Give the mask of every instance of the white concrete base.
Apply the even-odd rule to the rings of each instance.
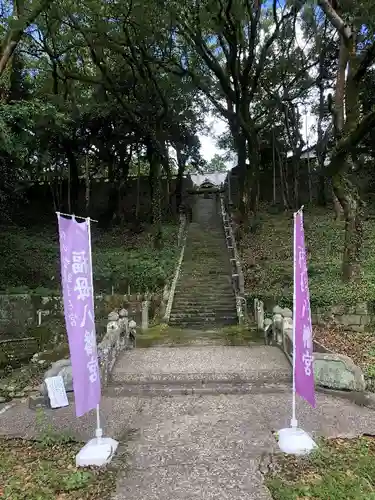
[[[76,467],[85,467],[92,466],[101,467],[109,463],[112,459],[117,449],[119,443],[111,438],[104,437],[100,438],[95,438],[90,440],[79,452],[76,457]]]
[[[281,451],[287,454],[300,455],[308,455],[311,451],[317,447],[316,443],[313,440],[306,432],[299,428],[295,427],[281,429],[278,433],[279,441],[278,440],[279,447]]]

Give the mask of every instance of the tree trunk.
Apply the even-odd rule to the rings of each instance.
[[[333,189],[332,190],[333,201],[335,216],[335,221],[340,221],[342,217],[343,211],[343,209],[341,204]]]
[[[332,177],[332,185],[334,193],[342,207],[345,219],[345,235],[342,268],[342,278],[345,283],[360,278],[360,256],[363,238],[363,204],[356,186],[348,179],[352,164],[351,158],[348,154],[345,159],[341,162]],[[348,43],[341,37],[338,72],[337,74],[334,117],[333,115],[336,141],[339,141],[343,133],[348,134],[355,128],[359,119],[359,107],[358,103],[359,97],[358,86],[352,79],[358,59],[356,52],[356,40],[354,35]],[[348,77],[346,82],[346,72],[349,61]],[[346,102],[346,121],[344,110]]]
[[[140,152],[138,152],[138,156],[137,173],[137,189],[136,208],[135,214],[137,222],[139,220],[140,202],[140,185],[141,173],[141,169]]]
[[[239,204],[238,208],[242,216],[246,216],[246,200],[247,196],[245,184],[248,173],[247,170],[246,161],[247,155],[246,140],[245,136],[240,132],[235,140],[236,147],[238,160],[239,184]]]
[[[254,215],[257,213],[258,209],[259,196],[258,195],[259,176],[260,170],[260,158],[257,139],[252,140],[252,148],[249,147],[249,164],[247,167],[247,173],[244,185],[245,189],[245,208],[247,216]]]
[[[85,182],[86,186],[85,193],[85,212],[86,216],[89,216],[90,200],[90,174],[89,163],[89,159],[88,155],[86,155],[85,166]]]
[[[102,228],[108,229],[113,223],[118,210],[118,186],[116,181],[115,170],[115,159],[107,150],[106,159],[108,167],[108,190],[107,207],[102,216],[100,220],[100,224]]]
[[[77,160],[74,153],[74,144],[70,141],[66,141],[65,146],[65,150],[69,166],[69,209],[70,213],[78,215],[77,212],[78,208],[79,194],[79,168]]]
[[[116,215],[117,221],[120,225],[124,223],[126,216],[124,209],[123,201],[126,195],[126,188],[127,184],[131,158],[132,152],[121,160],[120,170],[121,174],[121,178],[118,181],[118,195],[117,210]]]
[[[284,177],[283,166],[282,158],[278,149],[277,150],[278,157],[280,176],[280,186],[281,194],[283,202],[284,209],[287,210],[289,207],[289,196],[287,184],[285,181]]]
[[[27,16],[23,16],[23,12],[19,12],[18,18],[15,23],[14,20],[12,26],[5,35],[1,45],[0,56],[0,77],[2,76],[12,55],[20,41],[26,29],[33,24],[37,17],[44,11],[48,9],[49,4],[52,4],[51,0],[42,0],[39,2],[35,2],[36,5],[29,11]]]
[[[185,168],[185,164],[183,155],[180,148],[176,148],[176,150],[178,169],[176,183],[175,195],[176,203],[176,213],[179,213],[179,211],[182,201],[183,176]]]
[[[324,120],[325,110],[324,83],[324,69],[325,51],[320,50],[319,65],[318,88],[319,86],[319,114],[317,127],[318,143],[317,153],[318,167],[318,192],[317,201],[320,206],[326,207],[327,201],[325,186],[325,159],[327,146],[323,144],[323,140],[324,134],[322,125]]]
[[[294,204],[296,209],[300,209],[300,205],[299,184],[299,159],[295,158],[293,154],[293,165],[294,193]]]
[[[342,278],[344,282],[350,282],[360,277],[360,256],[363,239],[363,223],[362,204],[356,189],[349,180],[346,174],[337,174],[332,178],[333,190],[343,208],[345,219],[345,233],[344,248],[342,266]]]
[[[321,171],[319,172],[318,181],[318,186],[317,201],[319,206],[326,207],[327,205],[326,186],[326,182],[325,173]],[[320,165],[319,168],[320,170]]]
[[[158,249],[162,248],[162,215],[161,202],[162,198],[161,185],[161,163],[159,155],[152,145],[150,141],[147,145],[147,156],[150,167],[150,174],[149,178],[150,186],[152,211],[153,239],[154,247]]]
[[[273,175],[273,205],[276,205],[276,170],[275,151],[275,137],[274,130],[272,130],[272,155]]]

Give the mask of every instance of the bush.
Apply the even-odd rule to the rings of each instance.
[[[92,227],[94,288],[96,292],[110,293],[113,285],[117,293],[127,293],[129,286],[132,292],[144,292],[148,290],[153,291],[163,286],[167,279],[172,276],[178,255],[177,242],[178,225],[168,225],[163,228],[163,247],[160,251],[153,248],[152,241],[151,228],[143,233],[135,235],[122,229],[106,232]],[[37,290],[43,290],[43,296],[51,293],[60,294],[60,261],[57,232],[46,228],[43,232],[37,232],[22,228],[4,227],[0,229],[0,289],[7,293],[26,293]]]

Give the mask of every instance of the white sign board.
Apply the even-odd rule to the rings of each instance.
[[[45,381],[51,406],[51,408],[56,408],[65,407],[69,405],[67,394],[65,388],[63,379],[61,375],[48,378],[46,378]]]

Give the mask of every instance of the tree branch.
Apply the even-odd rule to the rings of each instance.
[[[332,176],[338,173],[341,168],[343,162],[352,149],[356,147],[367,134],[375,124],[375,108],[363,118],[351,132],[342,138],[334,148],[331,160],[327,170],[328,175]]]
[[[3,42],[1,47],[0,68],[0,76],[3,74],[10,59],[13,53],[21,39],[25,30],[30,26],[41,13],[49,7],[53,0],[41,0],[31,11],[27,16],[22,19],[18,19],[17,24],[18,27],[10,30],[7,34]]]
[[[375,42],[373,42],[369,48],[366,51],[359,63],[359,66],[357,70],[352,77],[354,82],[359,83],[360,81],[364,76],[368,68],[372,65],[375,60]]]
[[[336,11],[332,6],[329,0],[318,0],[318,4],[325,14],[331,23],[337,30],[346,41],[348,41],[352,38],[353,34],[351,29],[341,18]]]

